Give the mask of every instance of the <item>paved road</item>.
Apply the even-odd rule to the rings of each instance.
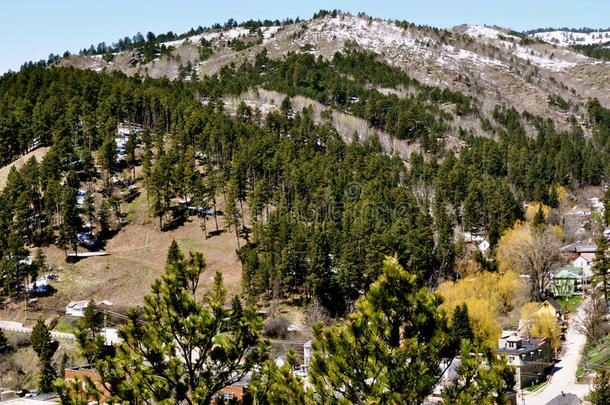
[[[581,354],[586,342],[586,336],[580,333],[575,326],[575,319],[578,317],[574,317],[570,320],[566,335],[566,339],[563,345],[563,355],[560,360],[553,369],[553,373],[549,384],[545,388],[538,392],[526,395],[524,402],[518,401],[519,405],[523,404],[528,405],[545,405],[563,392],[575,394],[581,399],[589,393],[590,389],[589,385],[576,383],[576,374]],[[579,307],[578,316],[584,314],[584,303]]]

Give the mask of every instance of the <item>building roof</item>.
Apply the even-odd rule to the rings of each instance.
[[[583,208],[576,206],[573,207],[573,208],[568,211],[565,215],[568,216],[590,216],[591,214],[591,210],[587,208]]]
[[[74,307],[82,308],[86,308],[89,302],[90,301],[85,300],[81,300],[79,301],[72,301],[65,307],[70,308],[76,308]]]
[[[78,301],[72,301],[67,304],[66,308],[79,308],[84,309],[88,306],[90,301],[84,300],[80,300]],[[109,306],[113,306],[113,303],[109,301],[104,300],[95,302],[96,307],[97,306],[102,305]]]
[[[597,250],[597,246],[596,244],[586,243],[573,243],[568,245],[567,245],[562,248],[563,251],[571,252],[584,253],[593,253]]]
[[[579,279],[583,276],[580,274],[582,273],[582,269],[577,267],[563,267],[556,269],[553,276],[554,279]]]
[[[577,405],[582,404],[582,401],[574,394],[569,393],[565,393],[557,396],[547,403],[547,405]]]
[[[86,370],[95,370],[95,366],[91,364],[86,364],[84,365],[77,366],[73,367],[69,367],[65,369],[67,370],[75,371]]]
[[[579,257],[581,257],[587,261],[588,262],[593,262],[595,259],[595,253],[587,252],[582,252]]]
[[[557,312],[562,313],[564,312],[564,310],[558,302],[553,298],[549,298],[544,302],[547,302],[555,308]],[[544,305],[544,303],[540,305]]]
[[[597,249],[597,245],[593,244],[587,244],[585,245],[580,245],[576,247],[576,251],[579,253],[594,253]]]
[[[522,337],[515,333],[516,334],[513,334],[506,339],[508,343],[509,342],[520,342],[524,339]]]
[[[499,348],[497,352],[501,354],[518,355],[528,353],[541,347],[549,340],[545,337],[526,337],[521,342],[521,346],[519,349],[506,347]]]

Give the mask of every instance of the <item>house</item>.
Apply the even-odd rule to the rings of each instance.
[[[584,252],[579,254],[577,258],[572,261],[572,266],[582,269],[584,278],[589,279],[592,275],[592,269],[593,263],[595,259],[595,253],[588,252]]]
[[[243,398],[249,384],[250,379],[250,375],[248,374],[238,381],[232,385],[227,387],[222,388],[217,395],[217,397],[222,399],[225,403],[231,401],[231,403],[243,403]]]
[[[577,267],[562,267],[555,270],[552,276],[552,285],[553,295],[556,297],[564,297],[573,295],[576,290],[580,290],[582,287],[583,277],[583,270]]]
[[[597,245],[592,243],[587,243],[577,242],[565,246],[561,248],[561,250],[564,256],[569,257],[575,258],[584,253],[595,253],[596,249],[597,249]]]
[[[480,251],[485,254],[488,250],[490,247],[490,242],[486,240],[481,241],[477,246]]]
[[[72,316],[83,317],[85,312],[85,310],[89,303],[89,301],[85,300],[81,300],[79,301],[71,301],[66,307],[65,313]],[[97,309],[101,311],[108,310],[112,310],[113,306],[112,302],[106,301],[100,301],[95,303]]]
[[[538,308],[535,313],[535,314],[543,316],[545,315],[549,315],[555,318],[559,321],[565,321],[565,311],[561,306],[554,298],[549,298],[543,302]]]
[[[490,242],[482,236],[473,234],[469,232],[462,232],[462,238],[466,244],[466,248],[469,253],[473,253],[478,250],[480,253],[487,254],[490,247]]]
[[[75,380],[82,382],[84,389],[85,382],[85,378],[89,377],[94,384],[100,389],[101,394],[100,401],[102,401],[111,395],[109,390],[105,387],[104,387],[100,381],[100,377],[93,365],[84,365],[82,366],[74,367],[65,369],[64,372],[65,373],[64,380],[68,385]],[[92,397],[88,399],[95,399]]]
[[[577,206],[574,206],[573,208],[568,211],[565,215],[566,216],[574,216],[587,217],[591,216],[592,213],[590,209],[586,208],[582,208]]]
[[[311,358],[313,353],[312,344],[312,340],[310,340],[305,343],[303,347],[304,355],[303,357],[304,361],[304,369],[308,369],[311,362]]]
[[[590,221],[592,213],[590,209],[589,209],[576,206],[563,215],[563,222],[564,228],[568,229],[577,230],[577,233],[584,233],[587,225]]]
[[[449,386],[453,385],[459,377],[459,368],[461,365],[461,360],[459,356],[441,364],[441,367],[444,371],[433,391],[424,401],[421,405],[434,405],[443,403],[442,396],[443,391]],[[513,405],[517,405],[516,391],[507,393],[508,404]]]
[[[246,386],[239,384],[234,384],[234,385],[226,387],[220,390],[218,396],[221,399],[226,402],[232,401],[240,403],[244,400],[243,399],[244,395]]]
[[[499,340],[499,345],[498,354],[506,356],[508,364],[516,367],[516,384],[515,389],[519,389],[539,383],[545,380],[552,366],[552,351],[549,339],[545,337],[522,337],[512,332],[512,334],[502,336]]]

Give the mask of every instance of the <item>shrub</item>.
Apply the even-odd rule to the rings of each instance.
[[[275,317],[271,318],[265,323],[263,331],[264,336],[272,338],[285,338],[288,333],[288,329],[289,321],[284,317]]]

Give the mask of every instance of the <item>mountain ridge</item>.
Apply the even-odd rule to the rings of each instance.
[[[327,59],[349,47],[375,53],[385,64],[400,68],[413,78],[427,85],[461,92],[479,99],[484,111],[490,114],[495,105],[505,105],[558,121],[558,125],[567,129],[569,116],[574,115],[578,121],[583,121],[585,102],[596,97],[603,106],[610,106],[610,92],[606,91],[610,74],[610,63],[587,57],[568,48],[558,47],[530,37],[513,35],[513,31],[501,28],[472,25],[460,25],[446,30],[374,18],[361,14],[338,13],[282,26],[261,27],[258,31],[241,27],[211,31],[158,45],[168,50],[148,62],[139,57],[134,64],[134,50],[115,54],[110,62],[99,55],[70,56],[57,62],[58,66],[71,66],[99,71],[119,70],[127,74],[175,79],[190,80],[193,71],[199,76],[216,74],[223,66],[251,61],[265,49],[271,58],[282,58],[289,52],[303,52]],[[549,97],[562,99],[570,106],[566,111],[549,102]],[[201,61],[203,38],[210,43],[211,54]],[[235,48],[232,41],[242,41],[244,49]],[[468,127],[475,130],[478,124],[473,122]]]

